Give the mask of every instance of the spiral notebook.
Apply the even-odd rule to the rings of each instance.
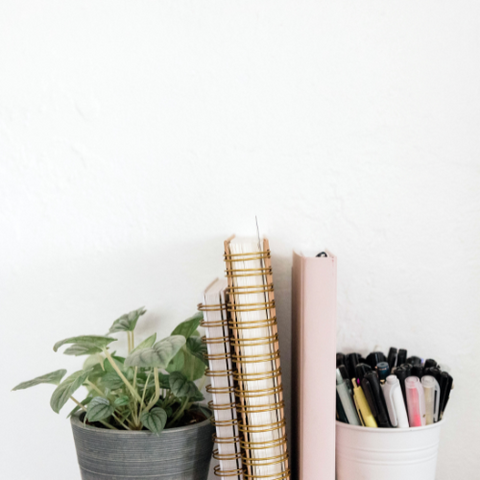
[[[203,297],[203,304],[199,304],[199,309],[204,312],[204,319],[200,325],[205,328],[205,335],[203,339],[207,346],[207,358],[209,366],[205,374],[210,378],[211,383],[206,389],[212,396],[209,406],[214,414],[212,421],[216,431],[214,439],[217,446],[212,455],[219,463],[214,469],[215,475],[224,480],[243,480],[243,474],[235,397],[230,341],[225,300],[225,294],[228,284],[227,279],[216,279],[205,291]]]
[[[239,239],[232,237],[225,242],[225,259],[228,282],[227,310],[229,321],[235,384],[236,406],[245,480],[283,480],[290,479],[280,361],[274,293],[269,245],[268,240],[252,239]]]

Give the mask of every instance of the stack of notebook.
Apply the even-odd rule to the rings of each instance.
[[[231,238],[225,242],[225,260],[228,283],[224,280],[217,280],[206,289],[203,304],[200,308],[204,311],[205,340],[207,345],[209,368],[207,374],[212,380],[208,389],[214,400],[209,404],[214,412],[217,448],[213,453],[220,463],[215,469],[216,475],[226,480],[233,478],[248,480],[290,480],[280,362],[276,315],[269,245],[267,240],[246,240]]]

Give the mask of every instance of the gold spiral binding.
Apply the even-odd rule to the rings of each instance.
[[[227,377],[234,374],[235,373],[232,369],[222,370],[213,370],[213,371],[208,368],[207,368],[205,372],[205,376],[210,377]]]
[[[244,472],[243,468],[239,468],[230,470],[222,470],[219,465],[218,465],[214,467],[214,474],[219,477],[238,477],[238,476],[243,474]]]
[[[225,420],[221,421],[214,418],[213,418],[211,422],[215,427],[238,427],[238,420],[237,418],[233,418],[230,420]]]
[[[208,345],[209,344],[224,344],[229,342],[230,338],[229,336],[215,337],[208,337],[204,336],[201,338],[202,342]]]
[[[235,388],[234,386],[222,387],[214,387],[211,385],[206,386],[206,391],[211,394],[217,394],[217,395],[233,393],[235,392]]]
[[[233,377],[237,402],[236,407],[241,448],[244,480],[290,480],[290,473],[287,446],[286,425],[281,374],[278,334],[270,251],[267,240],[263,240],[263,247],[255,252],[231,253],[229,239],[225,243],[225,270],[229,284],[226,292],[228,296],[226,307],[230,332],[231,357],[234,369]],[[254,414],[276,412],[259,424],[252,423]],[[252,371],[255,364],[265,364],[261,372]],[[275,466],[268,475],[258,468]],[[254,295],[258,302],[253,301],[245,295]],[[260,387],[253,382],[268,381]],[[255,336],[255,329],[265,329]]]
[[[214,449],[212,453],[212,457],[217,460],[232,460],[239,459],[242,457],[241,452],[234,453],[230,454],[220,454],[218,449]]]

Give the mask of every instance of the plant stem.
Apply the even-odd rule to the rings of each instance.
[[[171,421],[167,424],[167,428],[173,425],[182,415],[188,402],[189,398],[190,397],[185,397],[185,398],[181,404],[181,405],[173,417]]]
[[[86,383],[96,391],[103,397],[105,396],[105,393],[100,390],[97,386],[88,380],[87,379],[85,383]]]
[[[126,425],[125,425],[123,421],[118,418],[115,414],[116,413],[113,413],[113,417],[127,430],[132,430]]]
[[[160,396],[160,388],[158,374],[158,368],[154,366],[154,373],[155,391],[155,395],[150,401],[147,407],[146,406],[146,411],[149,411],[157,402]]]
[[[84,405],[83,405],[77,400],[72,396],[69,397],[80,407],[80,408],[86,412],[87,411]],[[111,425],[109,423],[102,420],[100,420],[100,424],[101,423],[110,429],[117,430],[119,430],[118,429]]]
[[[138,367],[135,367],[134,372],[133,388],[137,389],[136,388],[137,379]]]
[[[116,363],[108,351],[109,350],[104,349],[104,352],[110,363],[116,372],[125,384],[133,396],[137,401],[141,402],[141,398],[136,390],[130,383],[123,374],[118,367]]]

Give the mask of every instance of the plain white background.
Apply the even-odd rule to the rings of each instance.
[[[338,347],[344,351],[399,347],[449,366],[455,381],[440,449],[438,480],[477,478],[480,465],[478,457],[480,312],[480,3],[476,1],[224,1],[152,1],[100,0],[23,2],[4,0],[0,3],[0,97],[1,353],[2,357],[0,478],[9,480],[80,479],[66,408],[59,416],[49,409],[50,386],[10,393],[16,383],[64,366],[73,372],[81,361],[51,351],[55,341],[75,334],[104,333],[115,317],[144,304],[149,311],[140,327],[141,338],[154,328],[163,336],[195,310],[202,289],[215,277],[223,275],[222,241],[232,233],[255,234],[254,215],[271,241],[287,398],[290,381],[290,277],[292,248],[328,248],[338,255]]]

